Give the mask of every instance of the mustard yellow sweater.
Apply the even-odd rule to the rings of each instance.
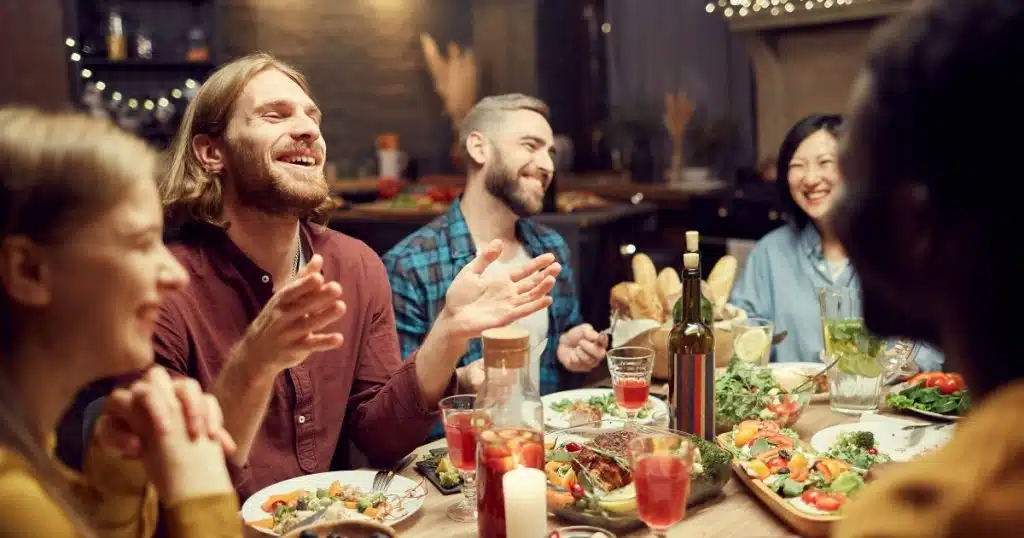
[[[942,449],[896,469],[868,487],[849,508],[844,519],[833,532],[833,538],[990,538],[1024,536],[1024,430],[1018,417],[1024,406],[1024,382],[1015,382],[989,397],[960,424],[951,442]]]
[[[79,474],[65,467],[60,467],[72,492],[92,519],[93,526],[101,538],[147,538],[152,536],[156,525],[158,506],[155,490],[148,483],[141,463],[117,458],[94,445],[87,452],[83,474]],[[0,538],[70,538],[76,534],[70,521],[58,505],[47,494],[25,457],[5,447],[0,447]],[[173,538],[240,538],[242,533],[236,497],[233,493],[192,499],[165,508],[169,535]]]

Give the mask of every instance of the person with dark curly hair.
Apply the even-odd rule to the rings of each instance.
[[[1017,281],[1024,270],[1015,246],[999,238],[1016,227],[1021,202],[1009,192],[1019,175],[1019,138],[1001,131],[1024,124],[1024,102],[1020,99],[1019,74],[1024,67],[1024,3],[1019,0],[939,0],[919,5],[880,34],[854,92],[854,113],[841,145],[841,164],[848,186],[833,215],[834,228],[862,282],[864,319],[868,328],[881,335],[899,335],[922,339],[940,346],[953,367],[963,372],[975,406],[946,446],[911,463],[892,467],[858,497],[832,535],[839,538],[1019,536],[1024,528],[1024,432],[1012,417],[1024,406],[1024,356],[1018,311],[1022,297]]]

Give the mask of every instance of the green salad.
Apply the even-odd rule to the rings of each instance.
[[[784,417],[780,415],[794,415],[797,409],[790,409],[783,405],[787,393],[777,381],[772,371],[749,361],[734,359],[728,364],[726,371],[715,381],[716,424],[720,431],[724,431],[745,420],[776,420]]]
[[[868,431],[842,433],[826,454],[827,456],[847,462],[857,468],[866,470],[877,463],[888,463],[892,459],[878,450],[876,441],[873,433]]]

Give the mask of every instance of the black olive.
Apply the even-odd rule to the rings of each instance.
[[[779,455],[782,459],[787,460],[791,458],[791,453],[785,450],[780,450]]]
[[[318,536],[316,532],[312,530],[308,529],[301,531],[299,535],[299,538],[318,538]]]
[[[786,475],[790,473],[790,470],[786,467],[782,467],[776,471],[776,474],[782,475]]]
[[[295,509],[298,511],[304,511],[308,509],[309,502],[307,497],[302,497],[297,500]]]

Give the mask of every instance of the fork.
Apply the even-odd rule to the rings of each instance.
[[[410,453],[395,464],[388,470],[381,470],[377,472],[374,478],[372,490],[375,493],[383,492],[387,490],[393,480],[394,476],[408,465],[415,455],[414,453]]]
[[[612,335],[620,318],[619,313],[613,313],[610,325],[609,327],[601,331],[600,331],[599,335],[603,334],[609,336],[608,341],[608,348],[612,348]]]

